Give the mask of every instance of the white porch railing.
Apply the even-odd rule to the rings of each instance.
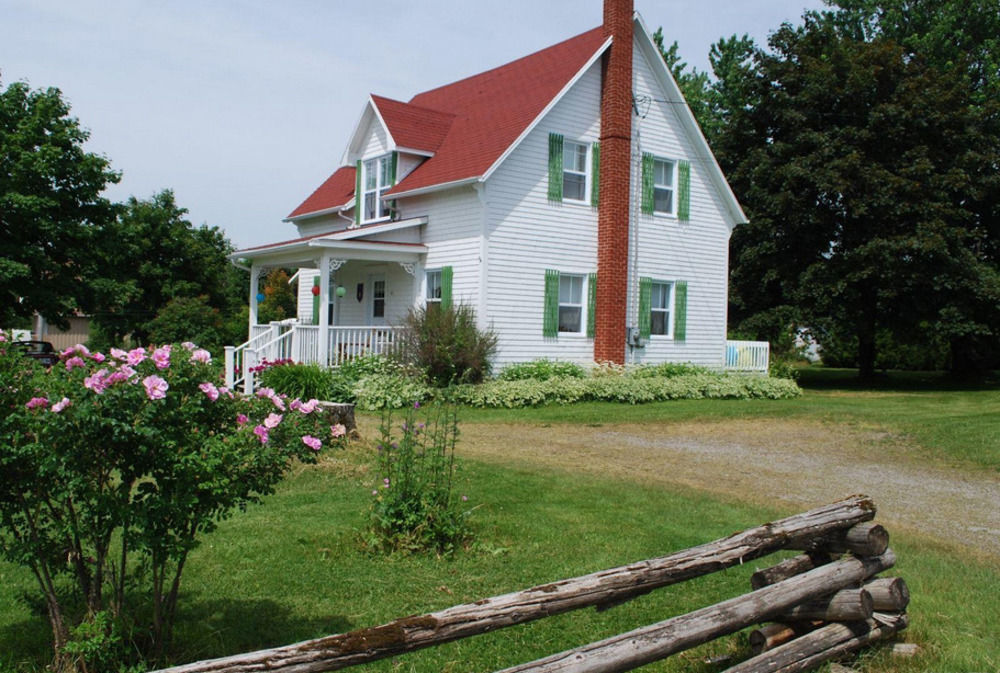
[[[335,367],[355,358],[369,355],[386,353],[392,346],[398,328],[379,326],[339,327],[333,326],[327,328],[327,355],[324,363],[319,353],[320,335],[320,326],[311,325],[271,323],[270,325],[255,325],[251,330],[252,339],[238,346],[225,348],[225,377],[227,387],[234,388],[242,384],[245,393],[250,394],[254,388],[254,369],[265,363],[286,359],[299,363],[317,363],[325,367]]]
[[[754,341],[735,341],[727,340],[726,349],[725,368],[730,371],[767,374],[769,367],[769,343]]]

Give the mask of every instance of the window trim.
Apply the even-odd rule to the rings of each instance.
[[[559,292],[557,298],[557,334],[576,335],[581,335],[585,333],[587,322],[587,299],[586,286],[587,274],[566,273],[560,272],[559,277]],[[563,278],[578,280],[580,283],[580,303],[563,302],[561,290]],[[563,307],[579,309],[579,323],[577,330],[562,330],[561,314]]]
[[[562,182],[562,198],[564,202],[579,204],[589,204],[591,197],[592,181],[591,177],[592,149],[592,143],[576,140],[568,140],[564,139],[561,171],[560,174]],[[583,197],[578,199],[567,196],[565,179],[567,173],[583,177],[584,184]],[[583,172],[566,168],[566,155],[571,147],[577,148],[584,147],[583,164]]]
[[[652,174],[650,182],[652,186],[652,195],[653,213],[673,217],[677,217],[678,207],[678,186],[679,160],[654,155],[652,163]],[[672,165],[671,175],[672,179],[672,184],[666,185],[656,182],[656,166],[657,162]],[[671,195],[671,211],[656,210],[656,192],[657,188],[670,191]]]
[[[424,293],[425,307],[434,304],[440,305],[442,301],[442,296],[443,289],[441,277],[442,275],[442,268],[430,269],[425,270],[425,288]],[[431,296],[431,281],[433,276],[437,276],[437,283],[438,297]]]
[[[360,160],[362,171],[358,181],[360,188],[360,198],[357,204],[360,214],[360,223],[364,224],[392,219],[391,207],[384,201],[383,194],[393,186],[394,177],[391,175],[393,152],[389,152]],[[367,218],[367,198],[369,194],[374,194],[375,202],[375,217]],[[369,163],[374,163],[375,173],[375,186],[372,190],[368,188]],[[388,179],[390,184],[383,184],[383,172],[389,172]],[[380,214],[384,208],[386,214]]]
[[[650,279],[650,338],[674,339],[675,308],[676,288],[676,281],[672,281],[657,279]],[[653,305],[653,288],[658,285],[666,287],[668,292],[667,304],[666,308],[658,308]],[[661,312],[666,314],[664,322],[667,331],[661,335],[652,331],[654,312]]]

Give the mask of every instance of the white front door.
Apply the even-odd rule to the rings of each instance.
[[[368,320],[370,325],[384,325],[385,323],[387,292],[385,274],[373,274],[368,276]]]

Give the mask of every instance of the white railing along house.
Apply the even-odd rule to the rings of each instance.
[[[727,340],[726,345],[725,370],[729,371],[767,374],[769,369],[769,342]]]
[[[287,359],[300,363],[317,363],[325,367],[336,367],[350,360],[367,355],[382,354],[388,351],[393,344],[397,328],[381,326],[368,326],[348,327],[332,326],[327,328],[327,356],[323,363],[319,354],[320,326],[312,325],[271,323],[270,325],[255,325],[251,331],[252,338],[239,346],[225,348],[225,380],[228,387],[233,388],[242,385],[244,392],[250,395],[254,388],[254,369],[264,363]]]

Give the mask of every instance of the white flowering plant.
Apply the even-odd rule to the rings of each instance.
[[[270,494],[294,461],[314,461],[321,448],[344,442],[344,426],[325,424],[316,400],[289,399],[266,388],[247,398],[223,387],[209,353],[190,343],[100,353],[79,345],[62,352],[60,362],[47,369],[23,356],[4,333],[0,336],[0,475],[0,556],[31,569],[43,594],[53,632],[56,670],[71,669],[78,664],[63,653],[70,631],[84,616],[68,613],[67,605],[81,604],[89,616],[108,611],[122,619],[137,620],[151,614],[151,625],[133,630],[150,636],[133,647],[152,660],[160,659],[169,640],[184,563],[202,535],[213,530],[219,521]],[[128,602],[144,594],[149,602],[135,606]],[[68,604],[63,587],[67,581],[74,591]],[[137,592],[140,579],[151,584]]]

